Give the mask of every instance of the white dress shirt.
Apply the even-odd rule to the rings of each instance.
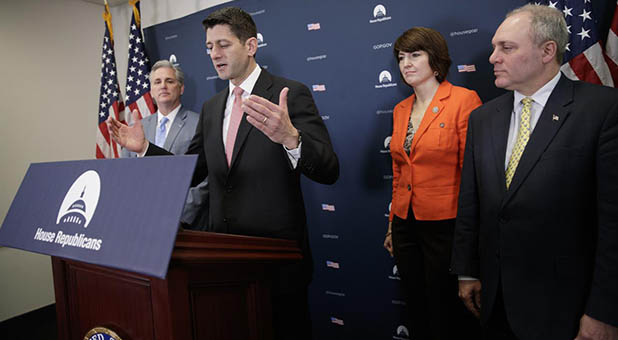
[[[231,114],[234,102],[234,96],[233,92],[236,87],[230,80],[229,83],[229,91],[224,112],[224,115],[222,129],[222,134],[224,149],[226,145],[227,134],[229,129]],[[242,98],[244,100],[250,96],[261,72],[261,69],[257,63],[255,68],[247,78],[238,86],[243,89]],[[296,168],[301,152],[301,144],[295,149],[288,149],[283,146],[287,153],[293,168]]]

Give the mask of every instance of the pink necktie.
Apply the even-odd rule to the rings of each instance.
[[[238,86],[233,89],[234,97],[234,101],[231,114],[226,140],[226,145],[225,150],[228,166],[230,166],[234,147],[234,144],[242,117],[243,113],[241,108],[242,102],[242,97],[243,89]]]

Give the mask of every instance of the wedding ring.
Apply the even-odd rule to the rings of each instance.
[[[262,122],[264,125],[268,119],[268,117],[264,117],[264,120]]]

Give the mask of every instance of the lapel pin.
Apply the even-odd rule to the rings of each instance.
[[[438,109],[439,110],[437,106],[434,106],[432,109],[433,113],[438,113]]]
[[[558,116],[555,114],[553,114],[552,119],[554,121],[559,121],[559,116]]]

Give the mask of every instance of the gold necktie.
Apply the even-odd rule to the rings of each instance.
[[[523,107],[521,113],[521,120],[519,126],[516,142],[514,146],[505,172],[506,178],[506,187],[509,188],[520,159],[531,134],[530,121],[531,113],[530,111],[533,100],[532,98],[527,97],[522,99]]]

